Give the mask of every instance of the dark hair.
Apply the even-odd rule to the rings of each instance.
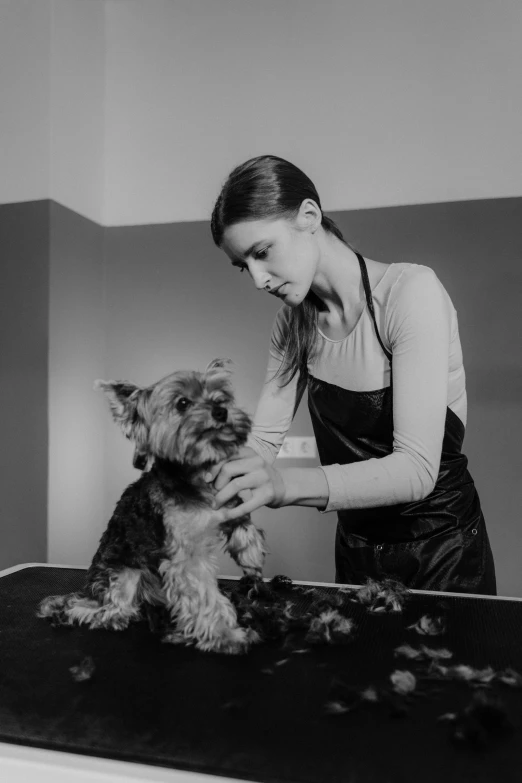
[[[308,198],[314,200],[322,211],[320,199],[314,184],[298,167],[279,157],[264,155],[249,160],[234,169],[226,180],[216,201],[211,217],[211,231],[215,244],[220,248],[226,227],[247,220],[258,220],[272,218],[295,218],[303,201]],[[320,303],[314,292],[310,291],[302,303],[290,311],[288,331],[284,345],[277,346],[284,356],[279,373],[283,378],[283,385],[287,385],[299,371],[301,380],[306,377],[307,364],[316,342],[318,317]],[[323,213],[321,224],[324,230],[334,235],[345,244],[349,246],[336,224]]]

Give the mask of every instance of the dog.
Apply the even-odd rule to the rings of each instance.
[[[236,405],[231,380],[231,361],[217,358],[202,371],[178,371],[143,389],[126,381],[95,381],[95,387],[106,393],[113,419],[135,445],[134,465],[144,469],[140,477],[126,489],[118,502],[87,572],[86,583],[82,591],[60,596],[49,596],[40,603],[37,615],[60,625],[84,624],[94,628],[122,630],[132,621],[141,619],[156,606],[168,617],[163,642],[192,645],[201,651],[237,654],[245,652],[261,638],[254,629],[239,626],[235,607],[218,587],[216,553],[220,543],[243,571],[244,577],[261,583],[266,549],[264,532],[253,525],[249,514],[236,520],[224,521],[224,512],[213,508],[214,487],[203,478],[212,466],[233,456],[246,441],[252,425],[250,417]],[[236,497],[228,506],[237,506],[241,501]]]

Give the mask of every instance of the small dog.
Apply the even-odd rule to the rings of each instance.
[[[113,417],[128,438],[135,443],[134,465],[145,469],[140,478],[127,488],[118,502],[90,566],[83,591],[62,596],[48,596],[39,605],[38,616],[49,618],[56,624],[86,624],[93,628],[121,630],[150,611],[152,607],[162,607],[169,619],[163,642],[193,644],[200,650],[236,654],[244,652],[261,637],[254,629],[239,627],[235,607],[218,588],[216,550],[220,541],[248,578],[260,581],[266,552],[264,532],[254,526],[249,515],[233,521],[223,521],[223,511],[213,509],[214,488],[204,480],[205,473],[214,465],[233,456],[246,440],[251,428],[251,418],[235,404],[229,360],[217,359],[209,364],[204,372],[178,371],[144,389],[124,381],[97,381],[94,386],[103,390],[107,396]],[[241,502],[237,498],[228,505],[235,506]]]

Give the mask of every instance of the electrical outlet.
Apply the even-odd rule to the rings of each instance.
[[[316,442],[314,437],[295,437],[296,444],[295,453],[295,458],[316,458],[317,452]]]
[[[295,439],[291,437],[286,437],[283,442],[277,457],[278,459],[287,458],[293,458],[295,453]]]
[[[316,458],[317,452],[316,442],[314,437],[302,437],[290,436],[285,438],[278,455],[279,459],[283,458],[292,459],[303,459]]]

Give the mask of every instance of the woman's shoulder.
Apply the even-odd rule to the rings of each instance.
[[[380,293],[381,299],[380,303],[384,312],[384,321],[387,333],[391,333],[405,323],[405,319],[428,317],[428,313],[432,313],[437,319],[441,314],[449,322],[453,322],[456,314],[452,301],[436,273],[432,268],[422,264],[404,263],[390,264],[389,278],[385,287]]]
[[[287,305],[282,305],[277,311],[273,320],[273,328],[277,327],[282,328],[283,326],[288,324],[290,319],[291,307]]]
[[[412,298],[423,297],[432,295],[436,292],[446,292],[436,273],[432,268],[425,265],[407,262],[391,263],[376,290],[379,295],[380,303],[385,306],[399,302],[406,302]]]
[[[407,262],[396,262],[389,264],[383,279],[388,278],[389,282],[389,286],[399,284],[403,285],[410,281],[426,280],[432,277],[436,278],[436,274],[432,268],[422,264]]]
[[[272,341],[278,343],[282,340],[285,339],[288,332],[291,311],[291,307],[287,305],[282,305],[276,313],[272,323],[271,335]]]

